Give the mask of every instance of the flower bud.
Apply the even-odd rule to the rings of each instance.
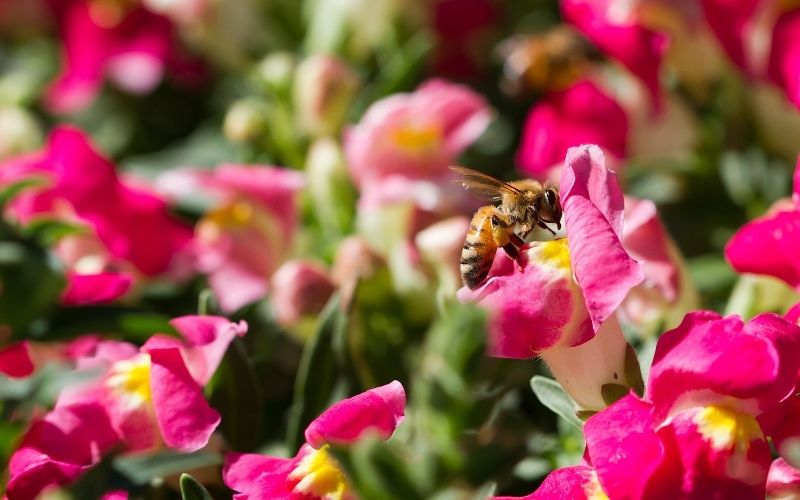
[[[275,273],[272,278],[272,307],[278,322],[285,326],[290,326],[299,322],[303,317],[315,315],[321,311],[334,291],[335,287],[326,269],[317,262],[306,260],[295,260],[283,264]]]
[[[233,104],[227,111],[224,121],[223,128],[225,136],[231,141],[237,143],[244,143],[253,142],[263,135],[266,129],[268,108],[264,102],[254,99],[241,99]]]
[[[276,52],[268,55],[257,65],[255,72],[256,78],[270,90],[275,91],[282,91],[286,90],[290,87],[296,68],[296,62],[292,54],[285,52]]]
[[[4,107],[0,109],[0,159],[9,157],[17,154],[26,152],[38,147],[42,141],[41,129],[31,114],[23,108],[17,107]]]
[[[300,127],[307,133],[314,136],[334,135],[342,125],[349,106],[359,86],[359,79],[357,74],[342,61],[336,57],[324,55],[313,55],[305,60],[299,65],[294,83],[294,100]]]

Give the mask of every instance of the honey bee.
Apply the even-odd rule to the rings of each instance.
[[[463,282],[470,289],[477,287],[486,277],[492,265],[497,249],[501,247],[515,260],[519,258],[518,247],[522,246],[526,237],[537,226],[556,234],[547,224],[556,224],[557,228],[561,229],[562,210],[556,188],[548,182],[542,183],[532,179],[524,179],[507,183],[468,168],[458,167],[450,167],[452,171],[463,177],[458,181],[467,189],[475,192],[499,204],[483,206],[476,211],[472,218],[462,251],[460,263],[460,269]]]
[[[588,70],[591,61],[599,57],[589,43],[574,30],[566,26],[558,26],[544,33],[515,37],[504,42],[500,47],[500,54],[504,61],[503,68],[504,78],[502,84],[504,90],[511,95],[519,94],[526,90],[537,92],[544,92],[554,90],[561,90],[569,86]]]

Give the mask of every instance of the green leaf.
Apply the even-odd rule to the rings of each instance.
[[[340,299],[338,295],[333,295],[320,315],[316,332],[305,347],[298,369],[294,390],[294,401],[290,410],[287,434],[287,447],[291,450],[297,450],[304,441],[304,431],[308,424],[324,410],[330,402],[337,378],[338,373],[333,344],[334,333],[343,313],[340,307]]]
[[[626,350],[625,365],[625,380],[638,396],[642,397],[644,393],[644,388],[645,386],[639,361],[635,350],[629,343]]]
[[[25,227],[23,233],[27,236],[36,240],[45,247],[50,247],[66,236],[82,233],[86,230],[82,225],[57,219],[49,218],[37,218]]]
[[[213,498],[203,485],[196,480],[189,474],[183,473],[180,477],[180,486],[182,498],[184,500],[213,500]]]
[[[49,180],[43,176],[31,176],[0,188],[0,207],[2,207],[26,189],[45,185]]]
[[[601,385],[601,395],[605,404],[609,406],[629,393],[630,388],[622,384],[610,383]]]
[[[222,464],[222,456],[216,453],[199,452],[190,454],[184,454],[176,452],[164,451],[156,454],[138,455],[117,457],[113,461],[114,468],[125,476],[132,482],[136,484],[147,484],[156,479],[176,474],[188,470]]]
[[[582,429],[582,421],[576,416],[574,402],[557,381],[540,375],[535,375],[531,380],[530,384],[533,391],[541,403],[562,418],[567,422],[578,429]]]

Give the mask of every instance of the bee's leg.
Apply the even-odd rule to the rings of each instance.
[[[502,247],[511,258],[521,264],[519,257],[520,257],[519,251],[515,245],[509,242]]]
[[[525,243],[524,239],[516,234],[512,232],[511,231],[509,235],[510,241],[514,246],[519,247],[523,246]]]
[[[556,234],[556,232],[551,229],[546,223],[541,220],[540,219],[537,223],[538,226],[549,231],[554,237]]]

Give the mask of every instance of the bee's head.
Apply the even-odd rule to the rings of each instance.
[[[561,226],[560,223],[562,216],[562,209],[559,198],[557,189],[548,183],[544,187],[541,199],[541,203],[538,208],[539,210],[539,216],[541,220],[547,223],[555,223],[560,230]]]

